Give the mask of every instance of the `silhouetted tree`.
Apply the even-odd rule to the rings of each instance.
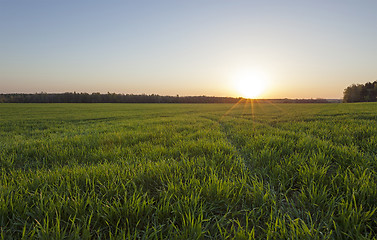
[[[377,100],[377,81],[372,82],[374,83],[367,82],[366,84],[353,84],[345,89],[343,93],[343,102],[349,103],[352,102],[376,102]]]

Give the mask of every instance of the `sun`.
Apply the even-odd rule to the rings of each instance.
[[[235,85],[237,90],[242,97],[247,98],[254,99],[260,97],[261,93],[262,95],[266,88],[266,78],[263,74],[259,73],[248,72],[244,72],[244,73],[237,74],[234,78]]]

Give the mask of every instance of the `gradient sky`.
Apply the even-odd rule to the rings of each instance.
[[[268,1],[206,0],[179,1],[175,0],[149,1],[43,0],[0,0],[0,93],[71,92],[94,92],[139,93],[169,95],[240,96],[233,78],[241,71],[262,72],[266,77],[268,86],[261,98],[341,98],[343,89],[353,83],[362,83],[377,80],[377,1],[371,0]]]

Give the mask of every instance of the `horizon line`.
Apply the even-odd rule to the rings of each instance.
[[[0,93],[0,95],[24,94],[32,94],[30,95],[37,94],[90,94],[88,95],[96,94],[107,95],[107,94],[128,95],[142,95],[151,96],[153,95],[165,97],[205,97],[226,98],[242,99],[261,100],[277,100],[292,99],[296,100],[303,99],[308,100],[313,99],[313,100],[317,99],[320,100],[322,99],[327,100],[325,99],[334,100],[340,100],[343,98],[332,98],[312,97],[308,97],[302,98],[296,97],[288,98],[290,97],[269,98],[248,98],[240,96],[224,96],[202,95],[182,95],[178,94],[172,95],[163,95],[156,93],[126,93],[106,92],[107,93],[99,92],[91,92],[93,93],[85,92],[75,92],[77,91],[69,92],[46,92],[42,91],[40,92],[33,92],[35,93],[27,92],[16,92],[4,93]]]

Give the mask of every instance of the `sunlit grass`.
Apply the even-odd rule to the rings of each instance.
[[[249,100],[244,100],[236,105],[218,104],[38,104],[0,104],[0,223],[1,237],[7,239],[35,238],[40,239],[138,239],[142,238],[163,239],[223,239],[227,238],[246,239],[371,239],[376,235],[377,181],[376,177],[377,131],[377,104],[264,104]]]

